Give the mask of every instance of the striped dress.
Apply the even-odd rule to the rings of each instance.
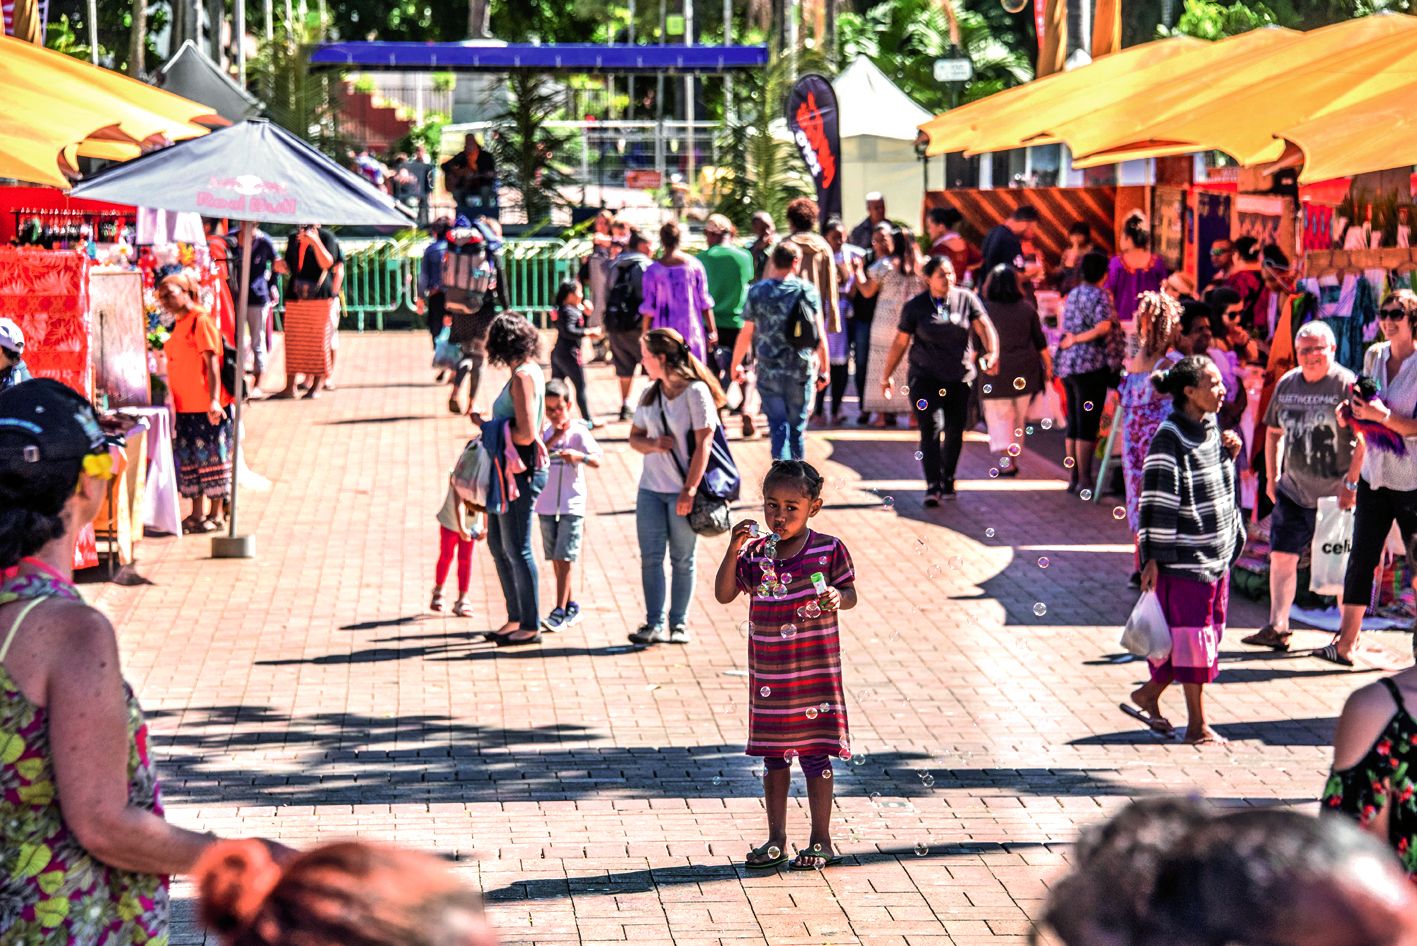
[[[847,549],[838,538],[810,531],[801,551],[791,558],[769,562],[764,556],[765,538],[748,543],[738,561],[736,573],[737,588],[751,596],[749,646],[749,731],[746,755],[781,758],[790,754],[848,756],[849,737],[836,612],[821,612],[805,606],[817,598],[810,576],[819,571],[829,585],[841,588],[855,583],[853,565]],[[760,595],[765,569],[775,570],[781,589],[775,596]]]

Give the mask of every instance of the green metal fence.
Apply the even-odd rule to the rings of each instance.
[[[361,332],[369,328],[384,330],[386,317],[414,323],[417,280],[426,241],[413,243],[388,240],[353,247],[346,255],[343,326]],[[525,315],[543,328],[548,324],[557,287],[562,280],[574,276],[590,247],[586,241],[535,240],[508,240],[500,253],[511,310]]]

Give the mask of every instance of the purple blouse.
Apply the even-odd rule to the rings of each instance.
[[[1160,257],[1153,255],[1147,267],[1135,270],[1128,268],[1119,255],[1111,259],[1105,287],[1113,297],[1115,310],[1120,321],[1125,323],[1133,321],[1139,293],[1159,290],[1168,273],[1165,263]]]
[[[701,263],[690,257],[683,264],[669,267],[658,261],[653,262],[643,274],[643,301],[639,311],[641,315],[652,318],[651,328],[670,328],[679,332],[684,338],[691,352],[701,361],[708,362],[703,311],[712,309],[714,302],[707,289],[706,275]]]

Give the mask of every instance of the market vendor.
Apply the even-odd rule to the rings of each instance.
[[[0,318],[0,392],[32,378],[31,374],[23,359],[25,344],[23,332],[15,322],[7,318]]]
[[[191,512],[183,522],[184,533],[213,532],[221,527],[231,492],[232,477],[231,462],[233,447],[232,399],[222,388],[219,366],[224,348],[215,319],[198,302],[199,284],[195,278],[182,271],[161,278],[157,292],[164,307],[176,317],[171,336],[164,348],[168,363],[168,381],[175,413],[174,456],[180,495],[191,500]]]

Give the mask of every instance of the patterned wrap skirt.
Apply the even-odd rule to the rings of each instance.
[[[300,374],[323,377],[331,372],[331,347],[338,303],[337,299],[286,300],[284,321],[285,365],[287,374]]]
[[[174,437],[174,459],[177,469],[177,482],[180,495],[187,498],[206,497],[223,499],[230,495],[232,482],[231,465],[233,449],[233,426],[231,408],[227,406],[220,424],[212,424],[205,412],[177,413]]]
[[[1149,664],[1152,680],[1165,684],[1174,682],[1200,684],[1213,682],[1218,675],[1219,648],[1225,628],[1228,599],[1228,575],[1215,582],[1205,582],[1164,572],[1158,575],[1155,590],[1168,624],[1172,639],[1172,653],[1166,661]]]

